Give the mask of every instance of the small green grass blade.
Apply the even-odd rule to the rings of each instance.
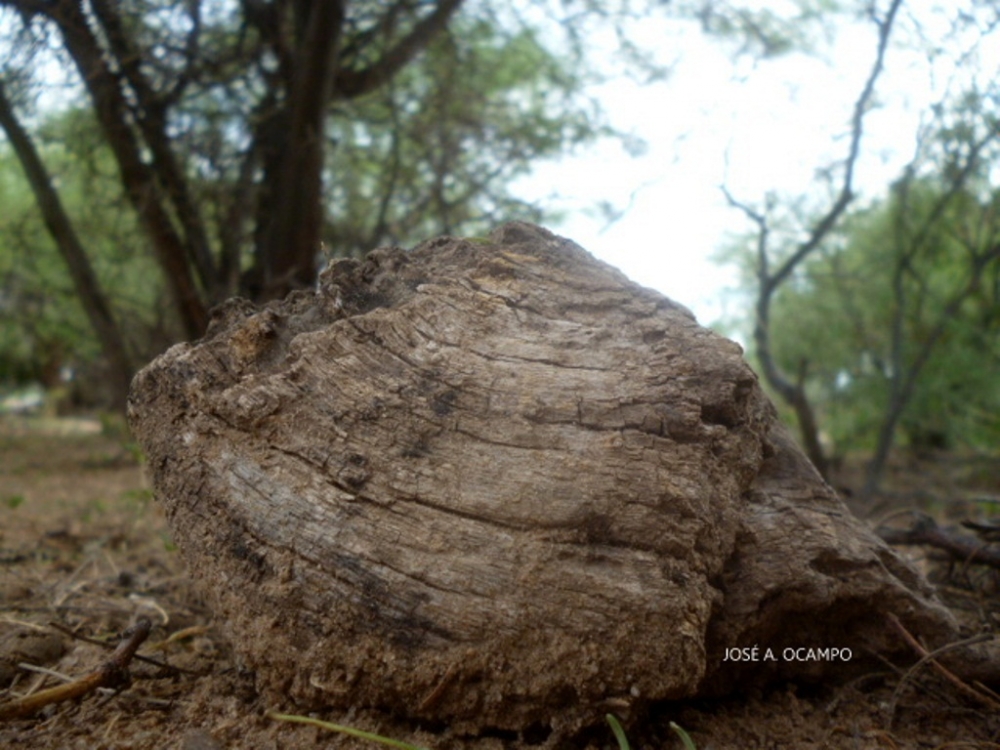
[[[619,746],[620,750],[630,750],[630,745],[626,735],[619,721],[614,715],[609,713],[605,717],[610,726]]]
[[[282,714],[270,711],[266,715],[275,720],[310,725],[347,735],[367,740],[402,750],[426,750],[425,748],[351,727],[336,724],[305,716]]]
[[[672,720],[669,724],[670,728],[679,736],[686,750],[697,750],[696,745],[685,730],[674,722]]]

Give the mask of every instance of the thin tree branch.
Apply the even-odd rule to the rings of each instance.
[[[55,0],[42,6],[47,17],[56,23],[62,34],[65,46],[71,56],[92,99],[97,117],[116,159],[127,194],[149,235],[188,335],[193,338],[203,334],[208,321],[207,311],[188,265],[184,245],[164,205],[160,187],[152,170],[143,160],[127,103],[116,76],[109,67],[105,54],[93,33],[79,3],[74,0]]]
[[[765,379],[795,411],[806,452],[821,474],[827,475],[827,462],[819,437],[818,423],[802,382],[796,383],[781,371],[771,349],[770,311],[775,292],[803,260],[819,247],[832,230],[854,197],[853,188],[854,168],[859,157],[864,121],[877,81],[882,71],[891,31],[902,0],[892,0],[884,18],[875,20],[878,27],[878,40],[876,56],[864,86],[854,105],[851,120],[851,136],[840,189],[836,198],[828,210],[813,226],[806,241],[801,243],[772,273],[769,251],[769,227],[766,215],[737,200],[723,187],[727,202],[740,210],[758,226],[757,261],[758,292],[753,336]]]
[[[355,98],[375,89],[390,80],[430,43],[429,42],[444,28],[461,5],[464,0],[440,0],[434,12],[415,25],[411,32],[373,64],[361,70],[339,70],[334,84],[335,96],[347,98]]]
[[[994,638],[991,634],[981,633],[960,641],[948,644],[932,652],[928,652],[913,635],[909,633],[896,616],[891,612],[886,614],[886,618],[889,623],[921,658],[901,679],[894,692],[889,707],[889,715],[890,727],[894,721],[896,706],[902,689],[917,671],[925,664],[930,663],[938,673],[958,689],[961,693],[994,711],[1000,709],[1000,704],[989,695],[972,688],[950,670],[943,666],[936,658],[950,651],[965,648]]]
[[[203,216],[191,194],[188,182],[175,156],[168,137],[164,101],[155,94],[141,67],[141,56],[124,30],[117,4],[102,0],[91,0],[91,6],[101,24],[116,66],[120,69],[136,98],[135,106],[130,108],[136,123],[153,156],[155,170],[174,206],[175,212],[186,236],[186,250],[204,289],[212,296],[218,281]]]
[[[798,264],[824,240],[854,197],[853,188],[853,174],[860,151],[860,145],[863,134],[863,122],[874,93],[876,83],[884,67],[884,60],[895,17],[903,0],[893,0],[884,18],[876,21],[879,31],[876,58],[862,91],[855,103],[851,120],[851,138],[844,170],[844,176],[840,192],[833,205],[814,227],[809,237],[779,268],[769,280],[770,288],[776,288],[789,276]]]
[[[128,667],[137,650],[147,638],[151,629],[151,623],[148,618],[140,617],[133,626],[123,632],[121,642],[108,659],[95,671],[75,681],[46,690],[0,705],[0,721],[27,717],[52,704],[83,697],[101,688],[120,690],[131,684],[131,678]]]
[[[389,228],[387,219],[390,208],[396,197],[396,191],[399,180],[401,165],[401,146],[402,126],[399,120],[398,109],[395,94],[391,85],[387,95],[391,123],[389,173],[388,181],[384,188],[374,228],[370,236],[369,243],[372,247],[378,246]]]

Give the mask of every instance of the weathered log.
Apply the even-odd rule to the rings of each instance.
[[[193,576],[201,582],[263,691],[309,705],[377,707],[466,729],[570,725],[620,701],[669,699],[724,692],[747,680],[845,674],[869,652],[905,648],[883,624],[893,611],[910,631],[936,642],[953,634],[954,624],[922,577],[853,517],[785,434],[738,346],[699,326],[686,309],[630,281],[574,244],[533,225],[514,223],[498,228],[487,242],[441,237],[413,249],[379,248],[362,261],[341,260],[324,272],[316,292],[300,292],[260,309],[236,300],[219,309],[203,341],[175,346],[135,377],[130,400],[130,424],[149,457],[154,486]],[[852,649],[854,662],[785,659],[784,648]],[[774,661],[727,661],[727,648],[772,648]]]

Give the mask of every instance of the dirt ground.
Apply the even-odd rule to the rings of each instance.
[[[131,687],[116,694],[91,693],[82,698],[48,705],[31,717],[0,722],[0,748],[208,750],[377,747],[371,742],[267,717],[268,710],[294,713],[293,705],[266,705],[254,690],[253,675],[241,669],[221,628],[187,578],[164,519],[145,482],[137,454],[124,437],[110,435],[95,422],[1,420],[0,425],[0,702],[61,684],[55,673],[77,679],[92,673],[110,656],[107,648],[69,634],[115,645],[120,632],[141,616],[149,617],[154,628],[138,654],[169,664],[169,668],[133,660]],[[845,684],[779,685],[724,700],[653,705],[624,718],[632,748],[684,748],[670,722],[685,728],[699,750],[738,748],[1000,748],[1000,715],[969,700],[926,668],[902,677],[909,664],[885,664],[885,669]],[[902,461],[890,478],[891,494],[874,508],[854,511],[882,516],[914,506],[946,522],[1000,512],[981,497],[1000,497],[1000,460],[937,458],[916,462]],[[480,738],[460,737],[445,727],[418,726],[387,716],[353,712],[318,717],[427,748],[496,750],[554,743],[542,737],[499,732]],[[982,569],[928,565],[944,597],[971,633],[997,631],[997,577]],[[576,748],[617,748],[609,726],[601,723],[559,744]],[[836,482],[847,493],[858,481],[850,468]]]

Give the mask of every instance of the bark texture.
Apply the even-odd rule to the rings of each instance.
[[[532,225],[516,223],[497,228],[487,243],[443,237],[413,249],[379,248],[362,261],[342,260],[323,272],[316,292],[297,292],[260,310],[238,299],[217,310],[204,341],[176,346],[135,377],[130,402],[130,423],[148,455],[155,486],[193,575],[201,580],[263,690],[308,705],[371,706],[422,719],[446,721],[458,731],[541,726],[563,731],[625,702],[715,694],[771,678],[847,675],[869,652],[901,649],[883,623],[888,611],[931,642],[951,636],[955,625],[922,578],[848,512],[783,431],[738,346],[701,327],[684,307],[636,285],[571,242]],[[853,648],[852,663],[782,660],[784,647]],[[724,649],[756,645],[777,651],[778,661],[732,664]]]

